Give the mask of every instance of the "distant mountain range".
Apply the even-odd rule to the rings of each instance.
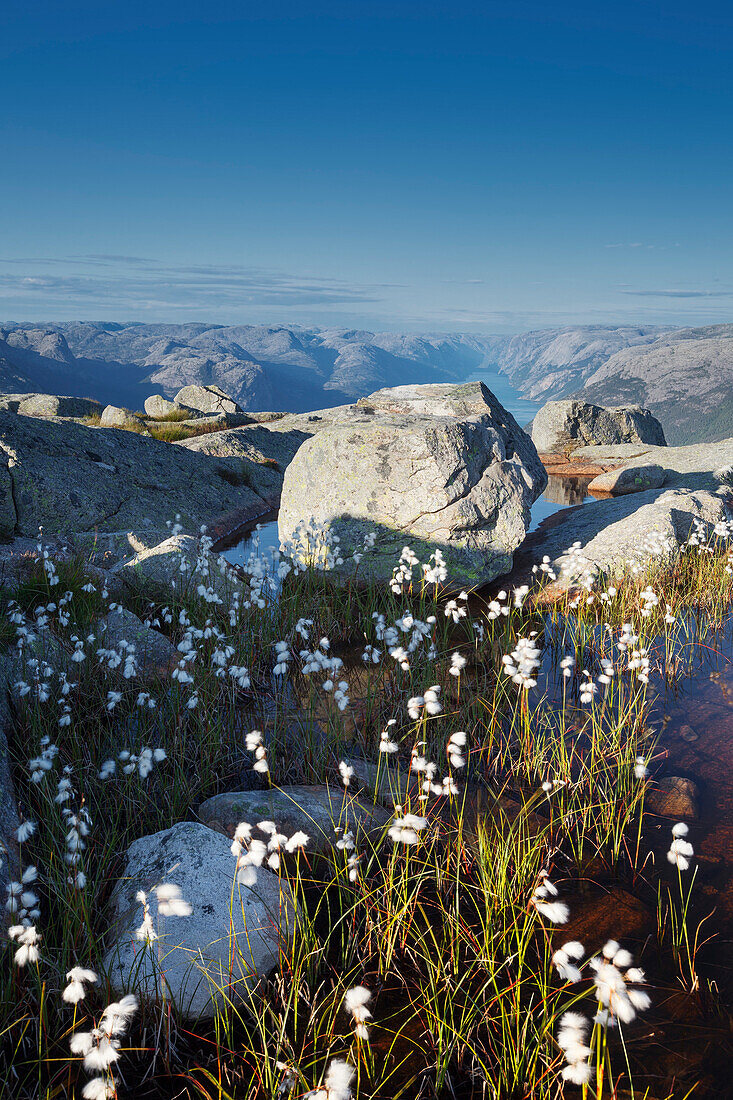
[[[671,329],[629,326],[578,326],[532,332],[510,337],[454,334],[416,335],[288,326],[112,323],[69,322],[47,324],[9,323],[0,326],[0,389],[6,392],[51,392],[94,397],[102,401],[138,409],[152,392],[171,397],[185,384],[217,384],[250,411],[273,409],[297,412],[351,402],[380,388],[402,384],[459,381],[482,370],[501,370],[522,395],[539,403],[573,395],[600,404],[641,403],[660,417],[670,443],[733,437],[733,323],[694,329]]]

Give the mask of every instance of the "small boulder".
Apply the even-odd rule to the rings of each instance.
[[[310,838],[306,851],[321,853],[332,849],[338,838],[335,827],[353,832],[355,836],[380,829],[392,817],[385,809],[340,788],[333,788],[325,785],[291,786],[260,791],[226,792],[206,800],[199,808],[199,817],[205,825],[232,838],[237,825],[244,821],[253,824],[261,820],[273,820],[279,831],[289,836],[298,831],[304,831]]]
[[[673,776],[666,776],[659,780],[656,787],[652,787],[645,793],[645,808],[656,815],[682,820],[695,821],[699,816],[699,791],[697,786],[692,780],[685,777]]]
[[[593,478],[587,487],[589,492],[606,492],[616,495],[623,495],[662,487],[665,481],[666,473],[662,466],[655,464],[640,466],[631,466],[602,473]]]
[[[577,448],[593,445],[613,445],[627,443],[640,443],[665,447],[666,442],[661,424],[648,410],[638,406],[603,407],[577,400],[564,400],[547,403],[536,415],[532,424],[532,441],[540,453],[568,452]]]
[[[127,587],[134,592],[144,591],[150,594],[165,592],[169,594],[175,586],[196,590],[202,586],[205,590],[211,588],[220,602],[227,603],[235,589],[240,588],[232,571],[226,568],[226,562],[215,554],[203,555],[197,538],[185,535],[174,535],[152,548],[143,550],[130,559],[117,565],[110,571],[112,575],[119,576]]]
[[[129,410],[108,404],[104,409],[101,415],[101,425],[104,427],[113,427],[136,431],[142,434],[147,433],[147,429],[141,418]]]
[[[227,838],[199,823],[181,822],[166,830],[137,839],[127,850],[124,871],[112,894],[112,942],[104,961],[115,995],[133,991],[150,1000],[160,999],[164,991],[186,1019],[212,1018],[226,997],[235,1000],[251,989],[278,964],[281,944],[294,938],[296,921],[291,888],[270,870],[259,868],[255,885],[250,887],[235,883],[235,863]],[[179,886],[182,899],[192,907],[189,915],[159,915],[154,887],[163,883]],[[159,938],[150,944],[136,937],[145,917],[142,904],[135,895],[141,890],[147,893],[154,927]]]
[[[120,605],[109,613],[96,625],[97,647],[109,650],[117,650],[122,641],[134,646],[139,679],[154,676],[164,677],[171,672],[180,658],[177,649],[163,634],[142,622],[137,616]]]
[[[177,405],[196,410],[209,414],[222,412],[237,414],[241,414],[243,411],[239,404],[216,385],[203,386],[199,385],[191,385],[182,388],[176,395],[174,400]]]
[[[182,411],[180,406],[158,394],[154,394],[147,398],[144,403],[144,409],[146,414],[152,418],[162,418],[174,413]]]
[[[102,404],[94,399],[63,396],[48,394],[34,394],[20,401],[16,411],[21,415],[36,417],[58,417],[75,418],[96,417],[102,413]]]

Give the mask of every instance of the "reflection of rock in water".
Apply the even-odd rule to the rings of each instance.
[[[565,506],[572,506],[582,503],[587,495],[587,487],[592,479],[588,477],[563,477],[555,475],[548,475],[548,483],[543,495],[545,500]]]

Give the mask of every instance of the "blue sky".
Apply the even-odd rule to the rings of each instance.
[[[0,46],[2,169],[0,173],[0,319],[136,319],[147,321],[277,322],[379,328],[503,332],[578,322],[699,323],[733,320],[733,8],[720,3],[663,3],[434,2],[271,2],[145,3],[6,1]]]

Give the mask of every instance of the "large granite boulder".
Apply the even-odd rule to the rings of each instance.
[[[93,399],[45,394],[32,394],[18,403],[17,412],[21,415],[36,417],[62,417],[75,418],[96,417],[101,415],[103,407],[100,402]]]
[[[224,997],[238,1000],[279,963],[280,946],[294,936],[296,923],[291,888],[270,870],[260,867],[254,887],[235,884],[236,863],[227,838],[201,824],[183,821],[172,828],[135,840],[126,851],[126,865],[112,895],[112,941],[104,961],[115,995],[133,991],[148,999],[162,999],[163,991],[186,1019],[210,1018],[225,1005]],[[192,907],[189,915],[160,915],[154,887],[163,883],[179,886],[181,898]],[[153,926],[159,938],[148,944],[136,937],[144,918],[143,906],[136,896],[139,890],[148,896]]]
[[[131,432],[105,430],[65,420],[37,419],[0,411],[0,534],[36,535],[40,524],[47,535],[99,531],[139,531],[144,540],[145,532],[158,529],[179,512],[184,528],[196,531],[201,524],[213,524],[225,515],[231,517],[230,530],[235,528],[245,512],[263,513],[263,499],[223,460],[192,452]]]
[[[210,414],[220,412],[242,414],[243,408],[219,387],[215,385],[202,386],[198,385],[188,385],[179,390],[174,399],[176,405]]]
[[[625,406],[605,408],[578,400],[564,400],[547,403],[536,415],[532,424],[532,441],[540,453],[568,452],[577,448],[590,445],[610,445],[628,443],[645,443],[657,446],[664,446],[666,442],[661,424],[649,411],[638,406]]]
[[[215,593],[219,600],[228,607],[234,591],[241,587],[224,558],[214,554],[202,553],[199,541],[192,536],[179,534],[171,536],[154,547],[143,549],[128,560],[117,563],[110,571],[110,576],[121,581],[126,590],[136,594],[160,595],[171,594],[174,588],[193,593],[201,586]]]
[[[482,584],[510,570],[513,552],[524,538],[530,521],[530,507],[548,480],[531,440],[483,384],[404,386],[378,392],[358,403],[343,421],[335,421],[302,444],[285,473],[279,518],[280,539],[297,541],[298,528],[311,520],[339,538],[343,565],[337,571],[354,574],[353,553],[363,552],[366,537],[374,531],[377,541],[359,564],[359,578],[376,582],[388,580],[406,543],[424,564],[436,549],[442,551],[448,570],[448,585],[464,587]]]

